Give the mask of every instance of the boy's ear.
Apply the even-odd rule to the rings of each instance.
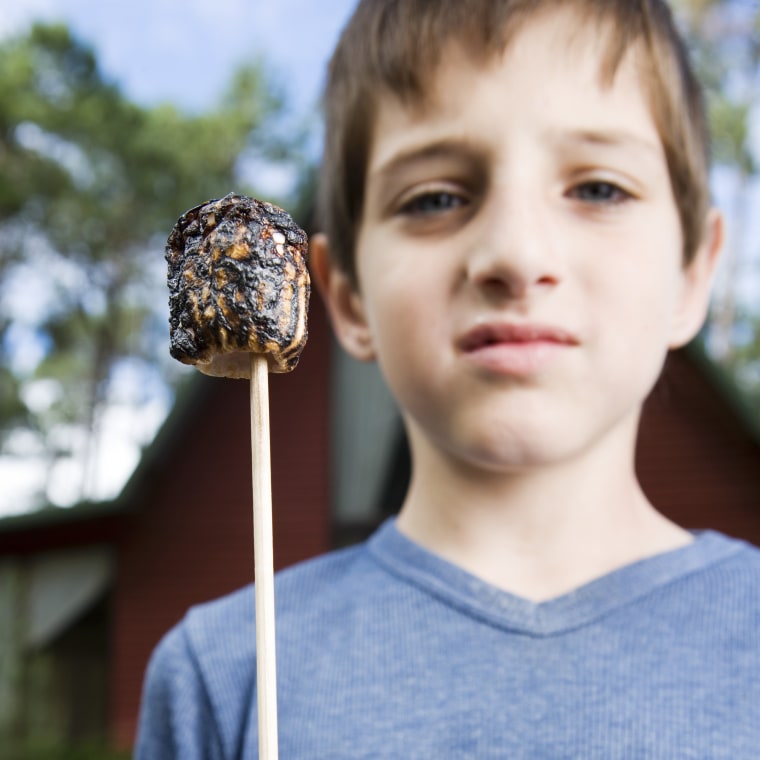
[[[375,353],[372,336],[367,322],[361,297],[357,289],[347,274],[336,265],[330,254],[328,238],[320,233],[311,236],[309,258],[311,272],[325,304],[338,341],[349,354],[360,361],[371,361],[375,359]]]
[[[717,209],[712,207],[706,218],[702,241],[693,259],[683,272],[683,288],[671,338],[670,348],[677,348],[684,345],[694,338],[704,323],[709,307],[711,288],[716,268],[724,242],[724,223],[722,213]]]

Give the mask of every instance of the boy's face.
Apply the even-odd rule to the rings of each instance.
[[[570,458],[598,442],[617,440],[632,448],[639,408],[658,375],[667,349],[690,340],[704,316],[712,265],[719,242],[718,221],[702,253],[688,270],[682,268],[682,235],[662,146],[631,56],[623,62],[612,86],[604,89],[599,82],[600,42],[586,31],[572,37],[573,17],[556,13],[529,22],[500,59],[476,67],[457,49],[449,49],[434,80],[433,98],[423,107],[409,108],[390,98],[381,101],[369,163],[364,213],[357,244],[358,293],[335,272],[327,291],[337,331],[345,346],[360,359],[376,357],[404,413],[413,440],[431,441],[438,450],[485,469],[517,469]]]

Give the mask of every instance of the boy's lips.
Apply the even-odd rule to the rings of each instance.
[[[574,334],[564,329],[550,325],[531,323],[514,323],[493,322],[478,325],[466,332],[458,342],[458,348],[468,359],[485,368],[501,373],[512,375],[530,375],[542,369],[563,349],[579,345],[579,340]]]
[[[465,353],[496,344],[520,344],[540,342],[553,343],[564,345],[577,345],[579,341],[572,333],[560,328],[538,324],[486,323],[477,326],[465,333],[459,343],[460,349]]]

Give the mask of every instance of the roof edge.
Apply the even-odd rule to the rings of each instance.
[[[27,512],[0,517],[0,534],[19,532],[65,524],[125,515],[137,509],[144,482],[151,472],[158,468],[174,442],[182,433],[190,417],[189,412],[200,404],[214,381],[196,372],[179,385],[175,393],[175,399],[170,411],[150,444],[143,449],[138,463],[131,475],[116,497],[102,501],[84,500],[70,506],[56,506],[49,504]]]

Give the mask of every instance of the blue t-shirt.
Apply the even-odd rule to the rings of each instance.
[[[553,600],[536,604],[493,587],[406,539],[390,520],[367,543],[303,563],[278,574],[276,580],[279,747],[281,758],[424,760],[476,758],[611,760],[637,758],[756,760],[760,757],[760,550],[713,532],[698,533],[690,545],[631,564]],[[162,641],[149,663],[135,760],[250,760],[257,757],[254,600],[251,586],[220,600],[194,608]]]

